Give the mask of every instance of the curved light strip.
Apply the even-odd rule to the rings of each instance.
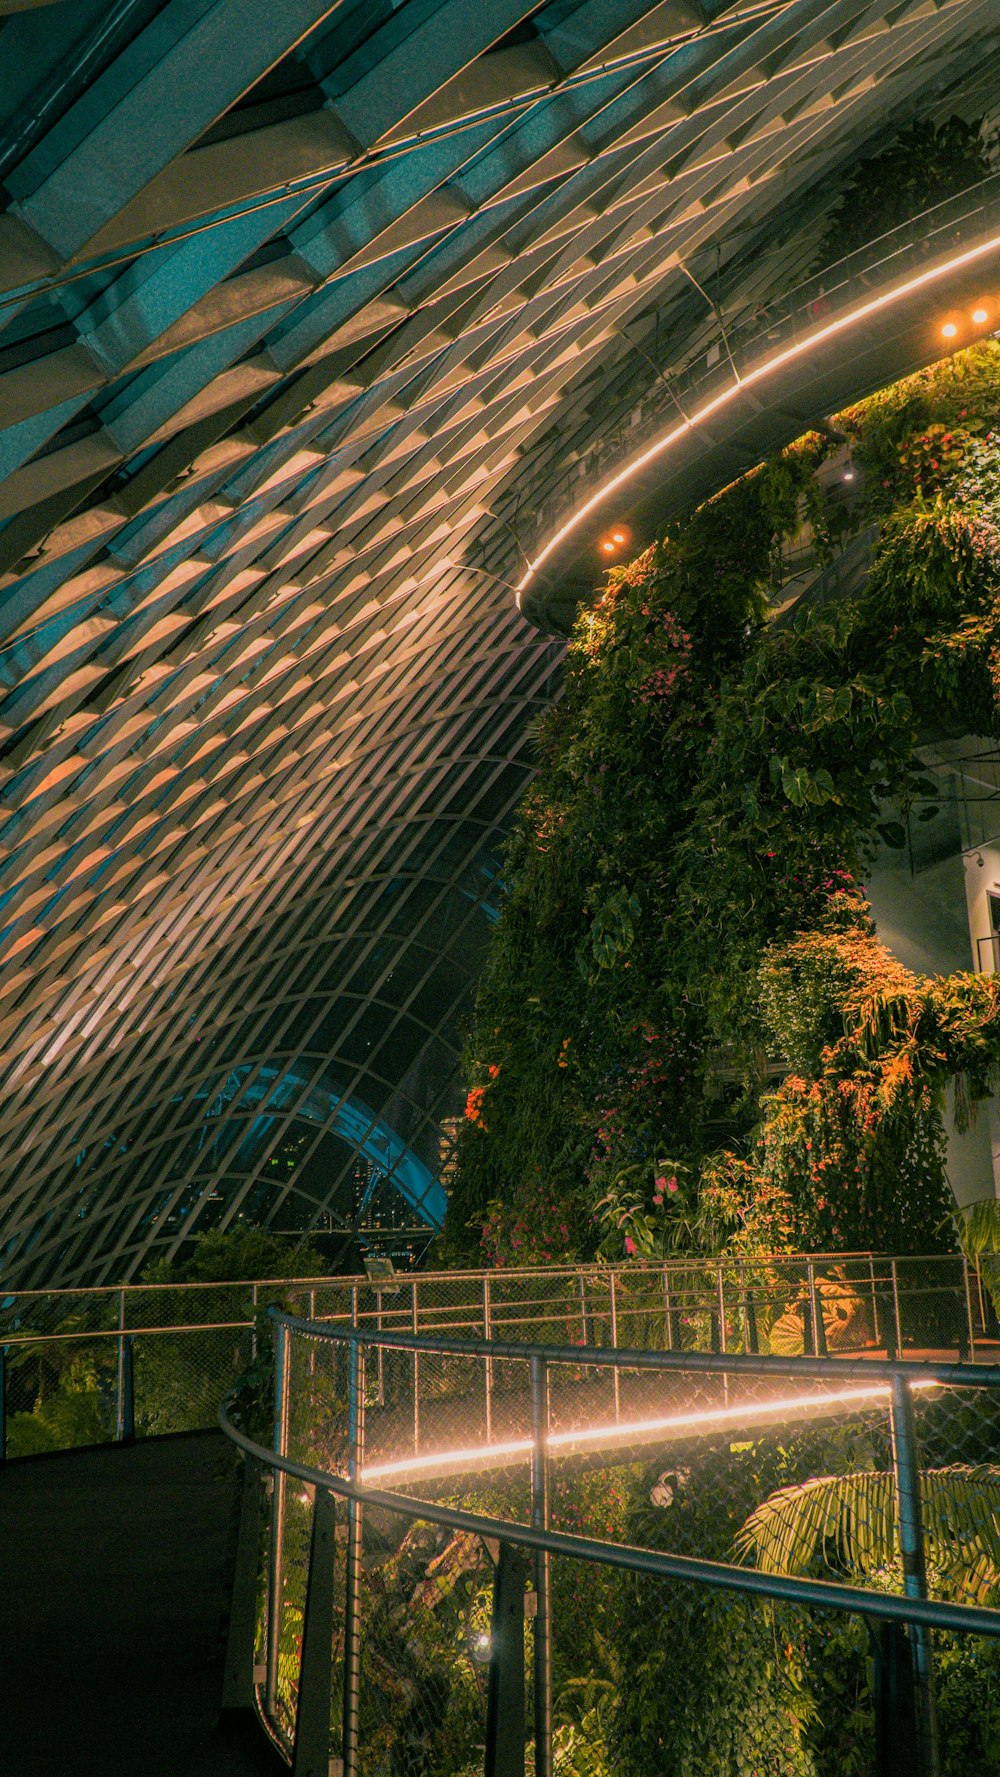
[[[709,1433],[714,1430],[739,1429],[777,1417],[789,1420],[804,1412],[888,1401],[892,1390],[888,1384],[876,1384],[829,1392],[813,1392],[731,1407],[713,1408],[649,1419],[549,1432],[544,1441],[550,1453],[596,1451],[653,1440],[662,1434]],[[530,1457],[534,1446],[530,1436],[509,1441],[440,1451],[363,1467],[361,1478],[365,1484],[390,1478],[402,1482],[460,1472],[507,1466]],[[915,1390],[938,1386],[933,1379],[917,1379],[909,1384]]]
[[[666,433],[610,478],[578,508],[529,564],[516,589],[520,608],[520,596],[544,562],[603,501],[637,473],[710,416],[726,406],[737,396],[765,380],[772,372],[808,354],[818,345],[851,328],[863,320],[1000,248],[1000,235],[994,235],[988,240],[910,278],[815,331],[742,375],[736,372],[736,381]]]

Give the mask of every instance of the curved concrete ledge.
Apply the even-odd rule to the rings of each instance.
[[[788,343],[778,341],[734,368],[653,440],[612,469],[539,549],[518,585],[518,605],[529,622],[548,633],[567,634],[578,607],[598,596],[603,568],[597,541],[610,522],[627,521],[632,534],[629,554],[641,552],[676,513],[714,493],[838,411],[897,380],[951,354],[940,331],[942,314],[971,307],[1000,281],[1000,224],[991,216],[982,237],[873,293],[858,291],[856,301]],[[956,340],[956,346],[972,343],[972,336]],[[989,336],[986,326],[975,337]]]

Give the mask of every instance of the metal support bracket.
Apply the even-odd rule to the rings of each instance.
[[[328,1777],[330,1762],[330,1698],[333,1666],[332,1649],[334,1606],[334,1570],[336,1539],[336,1498],[324,1489],[317,1488],[314,1505],[303,1627],[299,1691],[292,1766],[293,1777]]]
[[[500,1546],[493,1590],[484,1777],[525,1777],[525,1695],[524,1660],[525,1579],[529,1571],[529,1562],[525,1554],[505,1542]]]

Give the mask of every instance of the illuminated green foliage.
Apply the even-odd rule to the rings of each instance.
[[[657,547],[610,575],[597,607],[580,615],[569,650],[566,696],[539,727],[539,773],[522,806],[507,855],[508,894],[482,987],[467,1052],[475,1112],[465,1127],[448,1235],[453,1247],[503,1262],[718,1246],[930,1249],[949,1240],[940,1112],[945,1083],[958,1074],[973,1099],[991,1090],[1000,1052],[993,988],[966,977],[926,984],[907,974],[874,938],[860,886],[878,848],[905,844],[907,822],[936,818],[935,788],[916,754],[927,733],[1000,733],[1000,347],[988,340],[840,415],[865,478],[849,527],[879,526],[872,568],[859,592],[776,625],[763,620],[775,552],[808,515],[821,560],[844,523],[813,477],[831,444],[811,436],[672,526]],[[663,1191],[664,1155],[681,1188]]]

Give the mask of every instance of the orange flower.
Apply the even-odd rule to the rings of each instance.
[[[482,1107],[486,1089],[483,1085],[472,1089],[467,1095],[465,1114],[467,1120],[474,1123],[482,1121]]]

